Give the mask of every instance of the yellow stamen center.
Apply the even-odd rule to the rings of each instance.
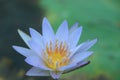
[[[58,70],[56,69],[63,66],[66,66],[69,62],[68,55],[69,57],[70,52],[68,50],[68,45],[64,42],[65,43],[61,42],[59,44],[57,39],[54,46],[51,41],[48,47],[48,43],[46,46],[46,49],[44,53],[44,59],[46,66],[47,66],[52,69],[54,70]]]

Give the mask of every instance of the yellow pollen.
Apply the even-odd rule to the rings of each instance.
[[[46,66],[47,66],[52,69],[54,70],[58,70],[56,69],[63,66],[66,66],[69,62],[68,55],[69,57],[70,52],[68,51],[68,47],[66,43],[64,42],[65,43],[61,42],[59,44],[57,39],[54,46],[51,41],[48,47],[48,43],[46,46],[46,49],[44,53],[44,59]]]

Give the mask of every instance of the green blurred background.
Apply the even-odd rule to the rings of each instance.
[[[78,24],[83,26],[83,30],[81,38],[79,43],[80,43],[89,39],[90,40],[95,38],[99,38],[97,44],[90,49],[94,51],[94,54],[88,59],[92,62],[87,66],[72,72],[66,74],[61,77],[61,80],[120,80],[120,0],[9,0],[1,0],[0,3],[0,37],[1,35],[0,42],[0,80],[52,80],[48,77],[49,78],[41,77],[28,77],[24,75],[25,73],[31,66],[30,66],[24,62],[24,57],[19,54],[10,47],[14,44],[22,46],[26,46],[18,35],[17,30],[19,28],[23,30],[28,33],[28,27],[32,27],[36,29],[41,32],[41,25],[43,17],[47,17],[50,22],[52,25],[55,31],[62,22],[62,21],[66,19],[67,20],[69,24],[69,29],[75,22],[79,22],[80,23]]]

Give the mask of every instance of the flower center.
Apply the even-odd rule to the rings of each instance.
[[[69,58],[68,57],[70,53],[68,50],[68,45],[64,42],[60,42],[59,44],[57,39],[54,45],[53,45],[51,41],[49,45],[47,43],[46,48],[46,49],[44,53],[44,59],[46,66],[47,66],[52,69],[55,70],[56,70],[61,67],[64,66],[66,66],[69,62]]]

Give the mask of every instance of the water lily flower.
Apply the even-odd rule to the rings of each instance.
[[[24,41],[27,45],[30,48],[19,47],[21,46],[15,46],[14,44],[13,48],[22,55],[26,57],[24,61],[33,66],[26,74],[26,75],[31,76],[50,76],[55,79],[59,79],[61,75],[62,74],[70,71],[80,67],[90,62],[85,59],[87,58],[93,53],[92,51],[88,51],[88,49],[92,47],[97,41],[97,39],[92,39],[94,40],[84,42],[78,45],[78,42],[80,38],[82,30],[82,27],[78,27],[78,23],[75,23],[69,30],[68,28],[68,24],[66,20],[60,25],[56,33],[53,30],[47,18],[44,18],[42,24],[42,34],[41,34],[32,28],[28,29],[30,30],[30,36],[23,32],[24,31],[18,30],[18,32],[19,34]]]

